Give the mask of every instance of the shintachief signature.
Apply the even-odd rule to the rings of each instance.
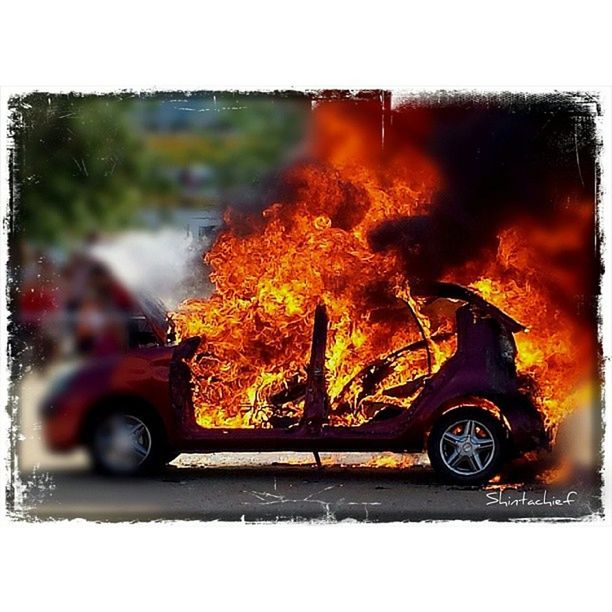
[[[535,495],[534,493],[528,493],[524,490],[520,495],[515,492],[513,494],[500,490],[487,492],[486,495],[488,501],[486,505],[499,505],[508,507],[515,506],[568,506],[572,504],[576,501],[577,491],[569,491],[565,497],[558,497],[553,495],[549,495],[547,490],[544,490],[542,494]]]

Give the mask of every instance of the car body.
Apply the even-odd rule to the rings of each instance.
[[[303,414],[298,422],[265,428],[202,428],[196,421],[191,390],[191,372],[186,362],[196,353],[200,338],[188,338],[176,346],[162,346],[161,325],[152,326],[160,340],[160,346],[141,348],[122,355],[116,355],[76,370],[46,400],[42,410],[46,440],[52,449],[63,452],[85,444],[91,448],[95,465],[107,472],[140,473],[183,452],[255,451],[360,451],[429,452],[433,467],[446,479],[466,485],[490,480],[507,457],[550,445],[542,417],[524,388],[515,366],[516,346],[513,335],[524,327],[474,293],[457,285],[437,283],[425,293],[459,302],[456,317],[457,349],[438,371],[410,383],[417,392],[408,410],[382,410],[373,418],[358,426],[334,426],[329,423],[330,404],[325,383],[325,353],[328,321],[324,305],[317,308],[314,319],[312,347],[305,386]],[[138,453],[147,453],[145,460],[117,469],[103,460],[100,449],[111,444],[115,430],[120,431],[125,448],[138,431]],[[107,429],[99,435],[101,441],[96,447],[96,436],[105,421]],[[109,424],[111,414],[116,424]]]

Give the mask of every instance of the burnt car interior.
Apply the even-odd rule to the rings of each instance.
[[[500,392],[512,389],[512,382],[516,376],[515,363],[516,348],[511,334],[525,328],[471,290],[456,284],[439,282],[425,286],[418,286],[415,292],[433,312],[441,312],[456,319],[452,328],[428,336],[409,302],[404,302],[417,323],[422,338],[364,366],[345,386],[335,398],[329,397],[326,381],[325,360],[329,320],[325,305],[320,303],[314,314],[311,351],[305,379],[295,378],[287,382],[284,389],[268,398],[271,414],[266,427],[247,430],[254,436],[258,431],[267,436],[275,429],[297,432],[310,436],[319,436],[326,431],[352,429],[345,424],[336,424],[333,416],[357,408],[363,416],[361,423],[352,428],[366,432],[373,427],[404,419],[426,387],[429,381],[460,376],[468,363],[477,370],[487,371],[487,386]],[[175,351],[174,374],[170,376],[173,396],[178,402],[183,421],[188,422],[195,437],[205,429],[196,422],[189,391],[184,386],[191,387],[190,372],[183,359],[187,360],[197,351],[198,337],[182,341]],[[403,357],[420,353],[422,368],[418,374],[398,385],[385,386],[385,382],[394,371],[394,364]],[[447,341],[452,338],[456,343],[456,349],[437,372],[433,372],[432,348],[436,342]],[[350,405],[344,399],[347,389],[359,386],[359,392]],[[378,390],[376,402],[368,400]]]

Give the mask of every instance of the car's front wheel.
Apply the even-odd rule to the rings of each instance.
[[[474,485],[486,483],[499,472],[504,455],[505,437],[504,429],[496,418],[482,409],[470,407],[454,409],[440,418],[433,427],[428,440],[428,454],[433,468],[445,481],[457,484]]]
[[[107,474],[129,476],[149,473],[161,467],[164,455],[163,438],[159,427],[152,418],[143,411],[124,409],[116,409],[100,416],[92,423],[89,434],[89,449],[94,467],[97,471]]]

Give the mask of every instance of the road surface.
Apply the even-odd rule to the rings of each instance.
[[[500,520],[543,517],[581,517],[598,510],[598,496],[588,487],[561,487],[524,486],[513,488],[484,490],[455,488],[437,484],[429,469],[415,468],[400,472],[376,469],[329,467],[320,471],[315,467],[281,465],[258,467],[238,467],[168,468],[160,477],[122,480],[95,476],[81,470],[67,470],[44,473],[35,478],[24,498],[24,515],[33,518],[83,518],[92,520],[129,521],[160,519],[188,519],[234,521],[341,521],[349,519],[361,521],[398,521],[454,519]]]
[[[258,522],[263,521],[402,521],[456,519],[501,520],[547,517],[571,519],[590,516],[600,510],[600,485],[593,477],[582,478],[564,486],[542,485],[532,469],[514,468],[505,476],[505,482],[516,484],[509,488],[470,489],[447,486],[437,481],[425,458],[417,455],[413,467],[400,469],[372,468],[372,455],[322,455],[323,469],[317,469],[311,455],[291,453],[182,455],[159,476],[139,479],[112,479],[89,473],[87,459],[82,451],[63,457],[49,454],[42,444],[36,406],[48,383],[47,377],[30,373],[21,389],[21,440],[18,446],[20,478],[15,489],[14,517],[32,520],[85,518],[89,520],[123,521],[185,519]]]

